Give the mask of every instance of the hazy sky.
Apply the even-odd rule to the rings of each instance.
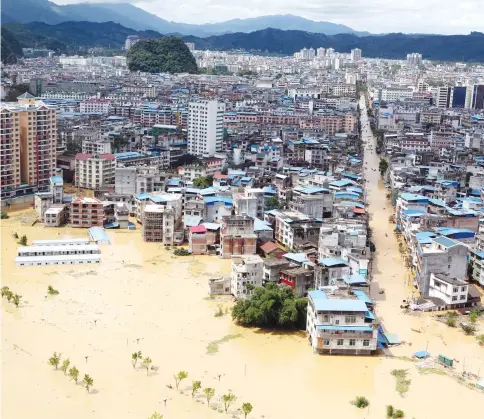
[[[217,22],[237,18],[244,18],[275,14],[292,14],[318,21],[327,21],[344,24],[356,30],[363,30],[375,33],[400,32],[421,33],[440,33],[445,34],[462,33],[466,34],[472,31],[484,31],[484,0],[179,0],[175,2],[164,0],[104,0],[106,2],[130,3],[170,21],[193,23]],[[86,2],[85,0],[53,0],[59,4]],[[88,0],[90,2],[102,2],[103,0]]]

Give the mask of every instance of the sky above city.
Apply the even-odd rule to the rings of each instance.
[[[237,18],[246,18],[278,14],[291,14],[317,21],[327,21],[346,25],[356,30],[378,33],[398,32],[415,33],[467,34],[471,31],[484,31],[484,13],[483,0],[324,0],[177,0],[175,3],[163,0],[53,0],[58,4],[68,4],[84,2],[97,2],[130,3],[162,18],[171,21],[199,24],[219,22]]]

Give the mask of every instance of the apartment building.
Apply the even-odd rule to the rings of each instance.
[[[245,255],[233,256],[231,262],[231,293],[238,299],[247,299],[252,293],[252,288],[255,287],[262,286],[264,262],[260,256],[253,254],[255,255]]]
[[[111,101],[104,99],[88,99],[90,100],[81,101],[79,104],[80,113],[93,113],[97,114],[108,115],[110,110]]]
[[[165,245],[174,245],[175,229],[175,211],[162,205],[152,204],[147,204],[143,210],[143,219],[142,236],[144,241],[151,242],[161,242]]]
[[[247,215],[251,217],[256,218],[263,219],[264,213],[264,189],[249,188],[245,188],[243,194],[241,193],[234,194],[234,205],[237,215]]]
[[[101,227],[103,226],[104,218],[104,211],[102,202],[96,198],[84,197],[76,197],[71,204],[70,219],[71,227],[77,227],[88,228],[96,226]]]
[[[115,157],[113,154],[91,155],[93,154],[76,153],[75,185],[87,189],[94,189],[94,190],[110,186],[114,186],[115,180]]]
[[[86,139],[82,140],[82,153],[87,154],[111,154],[111,142],[109,138],[96,138]]]
[[[222,217],[221,240],[220,256],[223,258],[230,258],[234,255],[256,255],[256,247],[257,237],[254,233],[254,218],[244,215],[231,215]]]
[[[199,156],[212,156],[217,152],[222,152],[223,128],[223,123],[225,108],[225,104],[219,102],[215,100],[210,101],[190,102],[189,106],[188,125],[188,153]]]
[[[18,103],[0,103],[0,169],[1,199],[14,198],[25,194],[49,189],[49,178],[55,174],[57,135],[57,128],[56,109],[41,102],[27,92],[17,98]]]
[[[320,290],[308,292],[307,324],[306,329],[314,352],[322,354],[338,354],[369,355],[375,352],[377,348],[378,325],[373,322],[374,316],[370,314],[366,303],[349,292],[331,290],[327,292]]]
[[[292,200],[289,203],[289,208],[294,211],[297,211],[309,217],[318,218],[327,218],[332,216],[333,208],[333,192],[328,189],[314,186],[313,187],[295,188],[293,192]]]
[[[22,247],[18,248],[16,263],[17,266],[32,266],[84,264],[92,264],[100,262],[100,250],[98,244],[78,244],[66,246],[61,244],[57,246],[53,240],[53,244],[39,246],[35,245]]]

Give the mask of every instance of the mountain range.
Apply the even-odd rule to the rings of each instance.
[[[7,23],[15,22],[19,23],[42,22],[51,25],[69,21],[106,22],[111,21],[136,30],[153,30],[166,34],[192,35],[200,37],[237,32],[251,32],[268,28],[287,30],[300,30],[331,35],[342,33],[351,33],[357,35],[370,35],[366,32],[358,32],[344,25],[324,21],[318,22],[292,15],[275,15],[244,19],[235,19],[224,22],[197,25],[191,24],[171,22],[143,10],[128,3],[82,3],[66,5],[58,5],[48,0],[2,0],[1,21]]]
[[[329,35],[291,30],[286,31],[270,28],[245,34],[241,32],[207,37],[181,36],[185,42],[194,42],[197,49],[227,50],[242,49],[248,51],[289,55],[305,47],[317,47],[332,48],[339,52],[349,52],[354,48],[361,48],[365,57],[397,59],[405,59],[407,53],[417,51],[423,54],[424,58],[433,60],[452,61],[484,62],[484,33],[474,32],[468,35],[409,35],[397,33],[374,36],[357,36],[353,34],[345,34]],[[128,35],[137,35],[144,39],[163,37],[161,33],[149,30],[137,31],[113,22],[98,23],[86,22],[64,22],[56,25],[35,22],[26,24],[12,23],[2,25],[2,31],[6,29],[21,47],[43,47],[52,49],[59,53],[77,52],[80,47],[103,47],[113,49],[121,49]]]

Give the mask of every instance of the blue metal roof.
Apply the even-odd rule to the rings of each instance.
[[[406,209],[402,211],[403,214],[408,217],[417,217],[425,214],[425,212],[421,210],[410,209]]]
[[[296,188],[296,191],[300,192],[304,194],[310,194],[327,193],[330,191],[329,190],[323,187],[311,186],[312,187],[300,188]]]
[[[63,178],[60,176],[53,176],[51,177],[50,178],[50,183],[53,184],[63,184]]]
[[[212,196],[214,197],[205,197],[203,198],[205,203],[208,205],[212,205],[215,203],[219,202],[223,202],[225,206],[231,206],[233,205],[233,201],[232,198],[228,197],[216,196]]]
[[[302,263],[306,261],[308,261],[307,255],[304,253],[287,253],[283,255],[284,258],[295,261],[295,262]]]
[[[368,284],[368,281],[360,274],[354,274],[344,278],[343,279],[345,283],[350,285],[357,284],[362,284],[360,283]]]
[[[430,200],[426,197],[422,195],[406,193],[403,193],[399,196],[406,201],[411,201],[423,203],[428,203],[429,201]]]
[[[254,218],[254,231],[273,231],[273,230],[270,226],[269,227],[265,221],[261,220],[258,218]]]
[[[340,265],[348,266],[348,262],[343,259],[339,258],[322,258],[318,260],[319,263],[325,266],[331,267],[335,266]]]
[[[342,187],[350,185],[352,185],[352,182],[347,180],[336,180],[338,181],[334,181],[329,184],[331,186]]]
[[[437,237],[439,238],[435,238],[434,241],[435,242],[446,247],[451,247],[457,245],[457,244],[455,241],[445,237]]]
[[[365,303],[373,305],[373,302],[365,292],[361,290],[353,290],[354,293],[358,299],[359,300],[364,301]]]
[[[88,232],[93,241],[97,241],[95,242],[102,241],[106,241],[110,243],[109,237],[107,235],[103,227],[89,227]]]

